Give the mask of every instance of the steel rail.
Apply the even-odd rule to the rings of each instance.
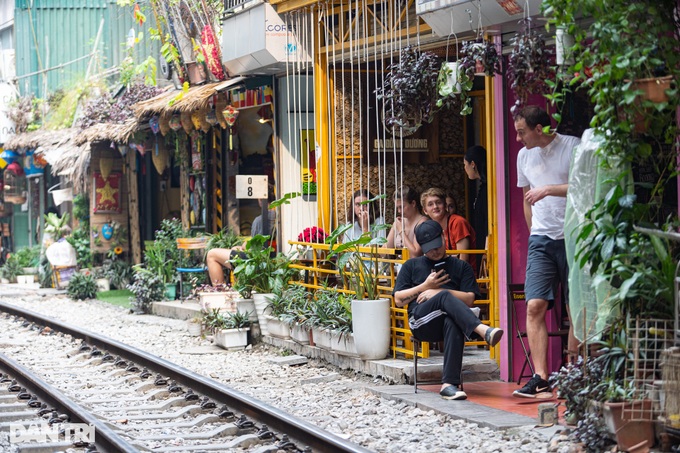
[[[368,453],[372,451],[336,435],[220,383],[159,357],[118,341],[54,319],[46,317],[36,312],[0,301],[0,311],[8,313],[81,339],[90,344],[142,366],[168,377],[193,390],[229,406],[237,411],[289,436],[291,439],[309,446],[316,451],[323,451]]]
[[[27,368],[0,352],[0,368],[28,390],[37,396],[39,400],[69,415],[72,423],[85,423],[93,426],[95,431],[94,443],[98,450],[114,453],[131,453],[138,452],[139,448],[132,445],[101,421],[53,386],[45,382],[37,375],[33,373]]]

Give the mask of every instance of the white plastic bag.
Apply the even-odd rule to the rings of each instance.
[[[76,266],[77,262],[76,251],[73,246],[63,239],[58,240],[60,241],[54,243],[48,247],[45,253],[48,260],[52,266]]]

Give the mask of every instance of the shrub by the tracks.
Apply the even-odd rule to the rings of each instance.
[[[160,277],[145,269],[137,268],[133,278],[133,283],[127,286],[127,289],[133,292],[134,296],[130,298],[131,302],[132,310],[137,313],[150,313],[151,309],[151,302],[163,300],[165,288],[163,282]]]
[[[97,289],[96,281],[92,275],[85,275],[77,272],[69,281],[67,294],[72,298],[79,300],[95,298]]]

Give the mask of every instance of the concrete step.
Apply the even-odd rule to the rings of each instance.
[[[413,384],[413,360],[401,358],[365,361],[357,357],[340,355],[332,351],[313,346],[299,344],[291,340],[282,339],[269,336],[260,337],[263,342],[282,348],[287,349],[304,356],[323,360],[342,369],[351,369],[372,376],[381,376],[395,383],[404,384]],[[465,347],[463,363],[463,382],[469,382],[495,380],[500,379],[500,372],[497,363],[489,357],[489,351],[475,346]],[[166,301],[153,303],[153,314],[160,316],[178,319],[188,319],[201,314],[200,305],[194,301]],[[418,383],[429,381],[441,382],[443,355],[437,351],[431,351],[430,358],[418,360]]]
[[[380,376],[398,384],[413,384],[413,359],[391,358],[380,360],[369,360],[365,361],[357,357],[340,355],[332,351],[309,345],[302,345],[294,341],[265,336],[260,339],[265,343],[281,348],[290,350],[296,353],[307,357],[324,360],[342,369],[349,369],[373,376]],[[489,357],[489,351],[475,346],[465,347],[463,361],[463,382],[471,382],[495,380],[500,380],[500,371],[496,361]],[[419,384],[429,381],[441,382],[443,361],[443,355],[436,351],[431,351],[430,358],[418,360],[418,378]]]
[[[197,301],[163,301],[161,302],[156,302],[152,303],[152,314],[163,317],[185,320],[201,315],[201,308]]]

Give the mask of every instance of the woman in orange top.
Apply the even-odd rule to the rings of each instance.
[[[442,227],[444,234],[447,250],[465,250],[472,249],[476,242],[475,232],[469,222],[462,216],[455,214],[451,215],[447,210],[446,199],[446,194],[442,189],[436,188],[431,188],[422,193],[421,198],[424,213],[432,219],[438,222]],[[458,256],[461,260],[469,262],[476,270],[476,262],[475,257],[465,253],[461,253]]]

